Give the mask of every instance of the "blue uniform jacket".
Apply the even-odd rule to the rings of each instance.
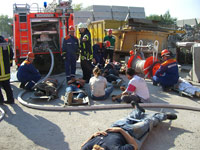
[[[34,78],[41,78],[41,76],[39,72],[34,66],[34,65],[27,60],[25,60],[20,66],[18,69],[17,76],[18,80],[21,82],[27,82],[31,80],[34,80]]]
[[[66,52],[66,55],[71,55],[76,56],[77,52],[78,54],[79,48],[78,38],[75,36],[74,36],[69,35],[65,37],[63,41],[62,50],[64,52]]]
[[[159,78],[161,85],[171,86],[177,83],[178,81],[179,75],[178,71],[178,67],[177,63],[175,59],[169,59],[167,60],[163,63],[162,63],[160,67],[155,74],[155,76],[157,76]]]

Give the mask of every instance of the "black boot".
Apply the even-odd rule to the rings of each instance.
[[[137,102],[133,101],[131,101],[131,104],[133,108],[136,108],[140,110],[140,111],[145,113],[145,109],[140,106]]]
[[[165,113],[167,117],[168,120],[176,120],[177,119],[177,115],[173,113]]]

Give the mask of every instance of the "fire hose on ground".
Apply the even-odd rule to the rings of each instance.
[[[31,108],[41,110],[58,111],[81,111],[98,110],[116,109],[119,109],[132,108],[132,105],[130,104],[113,104],[99,105],[81,106],[46,106],[37,105],[32,103],[29,103],[23,100],[22,97],[26,92],[27,91],[23,91],[19,93],[18,98],[17,98],[20,103],[25,106]],[[195,111],[200,111],[200,108],[196,107],[187,106],[181,105],[168,104],[160,103],[140,103],[139,105],[145,108],[164,108],[175,109],[179,109]]]
[[[81,106],[64,106],[66,105],[60,106],[43,106],[31,103],[29,103],[23,100],[22,97],[27,91],[21,91],[18,95],[18,101],[23,105],[30,108],[42,110],[59,111],[81,111],[98,110],[115,109],[119,109],[132,108],[132,105],[128,104],[115,104],[99,105]],[[158,103],[142,103],[139,105],[145,108],[162,108],[179,109],[195,111],[200,111],[200,108],[196,107],[187,106],[181,105],[168,104]],[[54,65],[54,59],[52,51],[49,49],[48,49],[50,53],[52,61],[50,70],[49,71],[45,78],[44,78],[37,83],[36,84],[40,83],[47,79],[50,75],[53,69]],[[150,63],[154,62],[154,55],[153,58],[150,58]],[[157,49],[158,45],[158,42],[156,47],[154,42],[154,49]]]

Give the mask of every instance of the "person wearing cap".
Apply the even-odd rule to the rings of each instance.
[[[106,41],[110,41],[110,45],[106,48],[104,56],[104,59],[107,59],[108,55],[109,55],[110,62],[113,62],[113,55],[115,48],[115,38],[112,34],[112,29],[109,29],[108,32],[108,36],[107,34],[104,38],[104,43]]]
[[[161,65],[159,69],[156,72],[152,79],[153,81],[153,85],[157,85],[159,83],[162,87],[163,91],[167,91],[178,82],[179,77],[178,66],[176,61],[173,57],[172,59],[171,52],[169,50],[165,49],[161,52],[161,56],[164,61]]]
[[[23,61],[21,65],[20,65],[18,69],[17,76],[18,80],[21,82],[20,87],[21,88],[28,90],[32,90],[32,89],[36,82],[37,83],[41,78],[41,76],[39,72],[34,66],[32,63],[33,63],[34,59],[35,58],[34,53],[30,52],[27,55],[27,59]]]
[[[81,58],[81,66],[83,73],[83,79],[87,81],[85,82],[88,83],[90,78],[91,78],[92,71],[92,67],[93,68],[91,63],[93,59],[93,52],[91,42],[91,35],[88,29],[87,30],[87,25],[84,23],[79,23],[78,26],[79,31],[81,35],[80,39],[79,43],[80,42]]]
[[[1,67],[0,72],[0,104],[6,103],[8,104],[12,104],[14,103],[13,92],[10,85],[10,68],[12,65],[13,55],[13,51],[12,49],[5,40],[3,36],[0,36],[0,69]],[[2,88],[5,90],[7,98],[7,101],[4,101],[4,99],[3,95],[1,91],[1,87]]]
[[[68,35],[63,39],[62,50],[62,55],[65,60],[65,64],[66,80],[67,82],[73,78],[75,77],[76,67],[76,60],[78,59],[79,45],[78,39],[75,35],[74,37],[75,30],[73,26],[69,26],[69,35]]]

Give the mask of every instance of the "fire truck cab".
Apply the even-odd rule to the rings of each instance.
[[[74,25],[73,18],[73,10],[71,6],[71,1],[63,1],[58,4],[57,5],[55,1],[46,7],[46,2],[43,9],[39,8],[38,4],[35,3],[31,5],[27,4],[14,4],[13,7],[14,16],[13,17],[13,28],[15,60],[16,64],[19,66],[22,61],[26,58],[28,52],[33,52],[35,55],[34,65],[38,68],[40,72],[46,72],[49,70],[51,63],[51,58],[49,54],[48,47],[53,52],[54,56],[54,72],[60,72],[63,68],[63,60],[61,59],[62,45],[63,39],[68,33],[68,26]]]

